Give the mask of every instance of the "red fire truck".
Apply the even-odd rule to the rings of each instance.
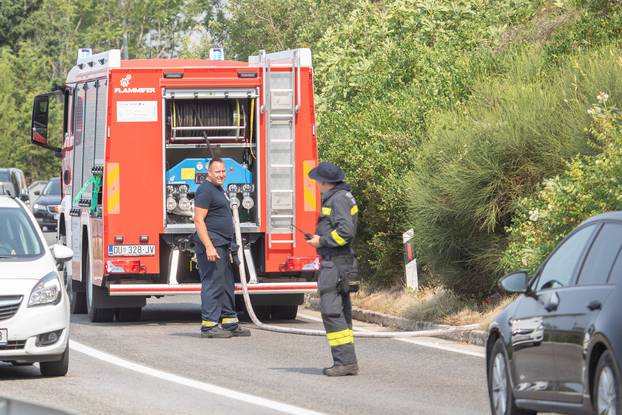
[[[312,231],[319,209],[319,191],[306,174],[317,164],[317,155],[311,51],[302,49],[251,56],[247,62],[222,60],[222,50],[214,50],[214,59],[147,59],[121,60],[119,49],[93,55],[89,49],[82,49],[62,88],[34,98],[32,121],[32,143],[56,152],[62,157],[62,208],[58,218],[58,238],[74,250],[74,258],[64,270],[74,313],[88,313],[90,321],[137,321],[148,298],[201,292],[191,238],[194,232],[192,198],[197,186],[206,179],[208,162],[214,157],[223,158],[228,173],[224,188],[229,198],[241,200],[240,218],[244,244],[243,249],[254,307],[260,318],[293,319],[305,293],[315,291],[319,260],[298,229]],[[48,139],[49,103],[54,94],[64,102],[63,147],[54,147]],[[236,293],[242,293],[238,283]]]

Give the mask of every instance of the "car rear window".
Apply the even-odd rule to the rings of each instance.
[[[9,260],[19,258],[33,258],[42,255],[44,251],[44,247],[32,223],[23,210],[18,208],[0,208],[0,261]]]
[[[590,249],[580,273],[578,281],[578,285],[597,285],[606,283],[611,270],[622,245],[622,224],[605,223],[596,237]]]
[[[0,171],[0,182],[9,182],[10,180],[10,176],[9,172],[5,171]]]

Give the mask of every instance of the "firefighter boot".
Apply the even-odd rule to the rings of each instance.
[[[201,330],[201,337],[204,338],[229,338],[233,337],[233,335],[231,331],[229,331],[225,330],[218,326],[206,330],[204,329]]]
[[[251,336],[251,331],[248,329],[238,326],[234,329],[229,331],[232,333],[233,337],[246,337]]]
[[[329,368],[323,369],[323,374],[330,377],[343,376],[353,375],[357,375],[359,370],[357,363],[346,365],[335,365]]]

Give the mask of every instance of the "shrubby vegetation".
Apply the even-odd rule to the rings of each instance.
[[[559,175],[545,179],[535,194],[519,200],[512,225],[507,229],[510,235],[509,244],[502,258],[501,265],[506,270],[526,269],[533,272],[561,239],[580,223],[591,216],[607,211],[622,210],[622,114],[608,93],[603,91],[596,97],[597,101],[588,111],[592,119],[587,136],[591,145],[597,150],[597,155],[579,156],[566,163],[564,171]],[[618,59],[618,67],[622,69]]]
[[[499,274],[499,260],[506,245],[506,229],[515,214],[515,201],[532,193],[543,179],[560,173],[566,165],[566,161],[578,154],[597,151],[590,147],[584,130],[589,124],[588,109],[596,90],[607,90],[614,102],[622,100],[622,80],[616,75],[620,70],[619,55],[608,49],[579,55],[557,69],[546,65],[540,50],[528,50],[512,57],[511,70],[494,80],[483,81],[475,87],[471,98],[460,110],[440,114],[433,120],[428,139],[419,149],[415,170],[411,175],[410,198],[411,218],[417,231],[420,255],[433,273],[442,277],[447,285],[465,292],[489,292]]]

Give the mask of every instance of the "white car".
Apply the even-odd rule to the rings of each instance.
[[[6,196],[0,196],[0,360],[17,364],[31,364],[39,361],[40,370],[43,376],[63,376],[68,372],[69,352],[68,346],[70,321],[69,300],[64,281],[58,271],[73,255],[72,250],[62,245],[47,246],[44,236],[30,211],[22,201]]]

